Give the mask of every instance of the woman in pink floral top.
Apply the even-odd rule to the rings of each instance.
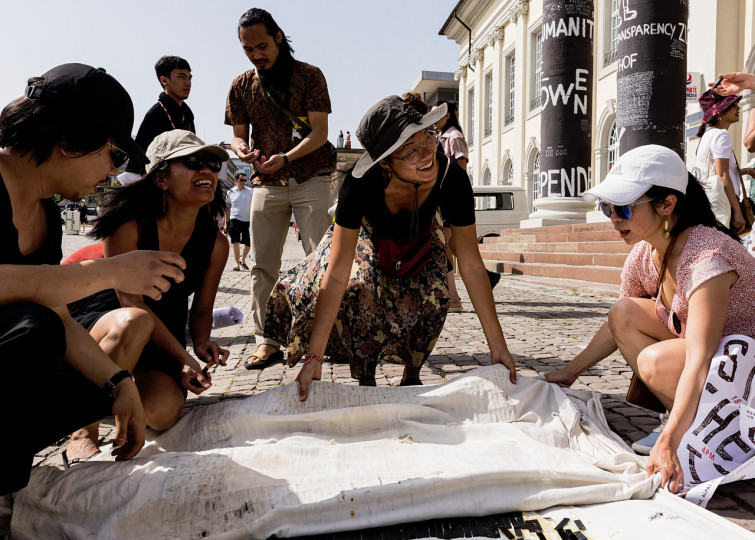
[[[647,466],[648,474],[661,473],[662,486],[677,494],[685,484],[677,452],[681,440],[694,418],[712,359],[724,335],[737,334],[755,337],[755,315],[751,306],[755,285],[755,258],[715,219],[704,191],[675,152],[655,144],[636,148],[622,155],[604,181],[584,195],[587,201],[601,200],[599,204],[625,242],[634,246],[623,267],[620,298],[609,312],[608,320],[595,335],[588,346],[564,368],[547,374],[545,380],[569,386],[584,372],[618,348],[631,368],[670,411],[666,426],[653,446]]]

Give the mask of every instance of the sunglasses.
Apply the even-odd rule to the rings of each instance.
[[[625,205],[614,205],[601,200],[598,205],[600,209],[606,217],[611,218],[613,212],[615,211],[618,217],[625,220],[631,218],[631,207],[646,203],[655,201],[657,199],[651,199],[643,201],[638,201]]]
[[[129,159],[128,153],[122,150],[111,143],[108,142],[111,148],[111,157],[113,164],[115,168],[121,168],[125,166]]]
[[[195,171],[199,171],[206,167],[213,173],[218,173],[221,169],[222,165],[219,160],[210,158],[204,158],[194,155],[182,157],[183,164],[188,168]]]

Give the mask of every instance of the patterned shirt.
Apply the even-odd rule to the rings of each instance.
[[[755,295],[755,259],[744,246],[718,230],[703,226],[697,226],[692,228],[679,260],[676,276],[677,288],[669,311],[660,299],[656,299],[656,313],[660,321],[675,335],[685,337],[688,315],[689,300],[693,292],[706,281],[734,270],[739,275],[729,294],[728,309],[722,336],[740,334],[755,338],[755,312],[752,308],[752,299]],[[653,247],[648,243],[641,240],[632,250],[625,261],[621,278],[621,294],[628,297],[651,298],[658,296],[657,283],[659,274],[652,258]],[[679,333],[674,328],[674,315],[681,324]]]
[[[298,145],[301,139],[295,138],[293,124],[280,107],[268,98],[257,77],[255,70],[251,69],[233,80],[228,96],[225,113],[225,123],[229,125],[252,125],[250,148],[261,150],[261,154],[268,158],[276,154],[288,151]],[[307,117],[308,111],[331,113],[331,105],[325,78],[319,68],[293,59],[291,82],[289,93],[289,110],[298,117]],[[335,170],[335,161],[328,148],[324,145],[308,155],[292,161],[289,165],[270,175],[259,174],[252,178],[252,184],[287,186],[290,178],[295,178],[300,183],[319,173],[329,172]]]

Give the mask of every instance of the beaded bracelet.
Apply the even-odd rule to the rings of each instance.
[[[303,357],[305,361],[302,367],[307,365],[308,364],[313,361],[318,361],[321,365],[323,362],[323,358],[317,355],[311,354],[305,354]]]

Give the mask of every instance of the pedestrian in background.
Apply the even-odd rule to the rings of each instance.
[[[233,271],[250,270],[245,262],[250,250],[250,215],[253,190],[246,186],[246,174],[240,171],[235,174],[236,185],[227,192],[226,199],[225,224],[224,229],[229,235],[233,249],[234,263]],[[239,244],[244,246],[242,251]]]
[[[157,135],[169,130],[178,129],[186,130],[196,133],[194,121],[194,114],[185,102],[190,95],[192,80],[191,68],[186,60],[177,56],[163,56],[157,62],[154,67],[157,78],[163,90],[158,97],[157,102],[147,111],[137,133],[136,141],[145,152]],[[127,164],[126,172],[118,176],[120,184],[125,185],[141,178],[145,172],[143,164],[134,163]]]

